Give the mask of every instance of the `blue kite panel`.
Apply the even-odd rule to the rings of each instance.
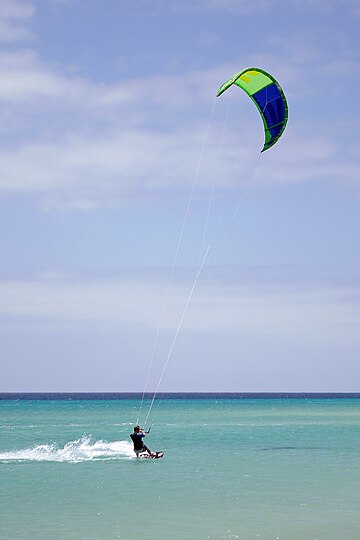
[[[257,92],[251,96],[258,105],[262,111],[269,128],[285,121],[285,110],[284,101],[282,95],[275,84],[271,84]]]
[[[273,139],[279,136],[281,131],[283,127],[283,123],[280,123],[282,124],[276,126],[269,129],[272,139]]]

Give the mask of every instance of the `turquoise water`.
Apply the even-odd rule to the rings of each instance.
[[[360,399],[229,399],[225,397],[199,399],[193,398],[163,399],[156,413],[147,442],[151,449],[166,451],[163,460],[134,459],[129,437],[138,409],[139,399],[101,400],[0,400],[0,440],[1,506],[0,539],[149,539],[334,540],[360,540]]]

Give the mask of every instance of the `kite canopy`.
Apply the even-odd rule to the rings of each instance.
[[[220,87],[217,93],[217,97],[219,96],[234,84],[244,90],[255,103],[262,117],[265,133],[265,143],[262,152],[274,145],[283,133],[288,119],[288,110],[286,98],[280,86],[272,75],[263,70],[256,68],[247,68],[232,77]]]

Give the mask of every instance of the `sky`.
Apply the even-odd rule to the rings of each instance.
[[[0,319],[1,365],[0,392],[102,391],[121,392],[159,389],[166,391],[283,392],[359,392],[360,368],[360,191],[359,100],[356,93],[360,83],[359,0],[137,0],[0,0]],[[241,89],[233,87],[216,99],[216,91],[229,77],[248,67],[259,67],[275,75],[286,94],[290,118],[283,136],[274,147],[260,155],[264,137],[262,122],[254,105]]]

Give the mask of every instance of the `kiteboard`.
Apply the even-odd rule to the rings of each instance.
[[[164,452],[162,451],[156,451],[158,452],[153,452],[153,455],[150,456],[148,453],[145,453],[139,454],[140,459],[141,458],[158,459],[163,457],[164,456]]]
[[[152,457],[154,459],[158,459],[163,457],[164,456],[164,452],[162,451],[157,451],[157,453],[156,451]]]

